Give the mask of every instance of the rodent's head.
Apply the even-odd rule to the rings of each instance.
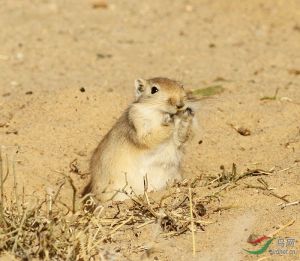
[[[138,79],[135,81],[136,95],[136,102],[140,103],[144,103],[150,105],[150,106],[167,113],[174,114],[185,106],[185,102],[187,98],[187,95],[181,83],[167,78],[154,78],[146,80],[142,79]]]

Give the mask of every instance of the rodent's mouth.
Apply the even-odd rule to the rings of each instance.
[[[173,106],[160,111],[164,112],[162,113],[167,113],[171,115],[169,116],[173,116],[181,112],[186,110],[187,106],[185,105],[179,108],[175,107],[173,107]]]
[[[187,107],[185,104],[184,106],[178,109],[177,108],[177,113],[183,111],[184,111],[188,108]]]
[[[186,110],[187,108],[187,106],[183,106],[182,108],[178,109],[179,108],[174,108],[174,110],[166,111],[166,113],[168,113],[172,116],[173,116],[181,112]]]

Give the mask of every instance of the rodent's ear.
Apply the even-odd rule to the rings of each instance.
[[[135,82],[135,87],[136,99],[138,99],[142,94],[145,90],[146,80],[142,79],[136,79]]]

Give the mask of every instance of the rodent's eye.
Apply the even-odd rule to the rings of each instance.
[[[153,94],[159,91],[157,87],[153,86],[151,89],[151,94]]]

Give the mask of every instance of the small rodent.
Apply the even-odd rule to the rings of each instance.
[[[153,78],[148,80],[140,79],[135,81],[136,100],[129,106],[102,140],[94,152],[91,159],[90,166],[91,179],[83,191],[83,195],[92,194],[100,201],[115,200],[123,200],[129,197],[123,192],[132,190],[137,194],[142,194],[144,191],[144,179],[147,175],[148,187],[149,190],[159,190],[164,188],[167,184],[167,182],[181,179],[180,168],[183,146],[192,135],[192,130],[194,119],[194,111],[187,104],[189,93],[185,91],[182,84],[176,81],[165,78]]]

